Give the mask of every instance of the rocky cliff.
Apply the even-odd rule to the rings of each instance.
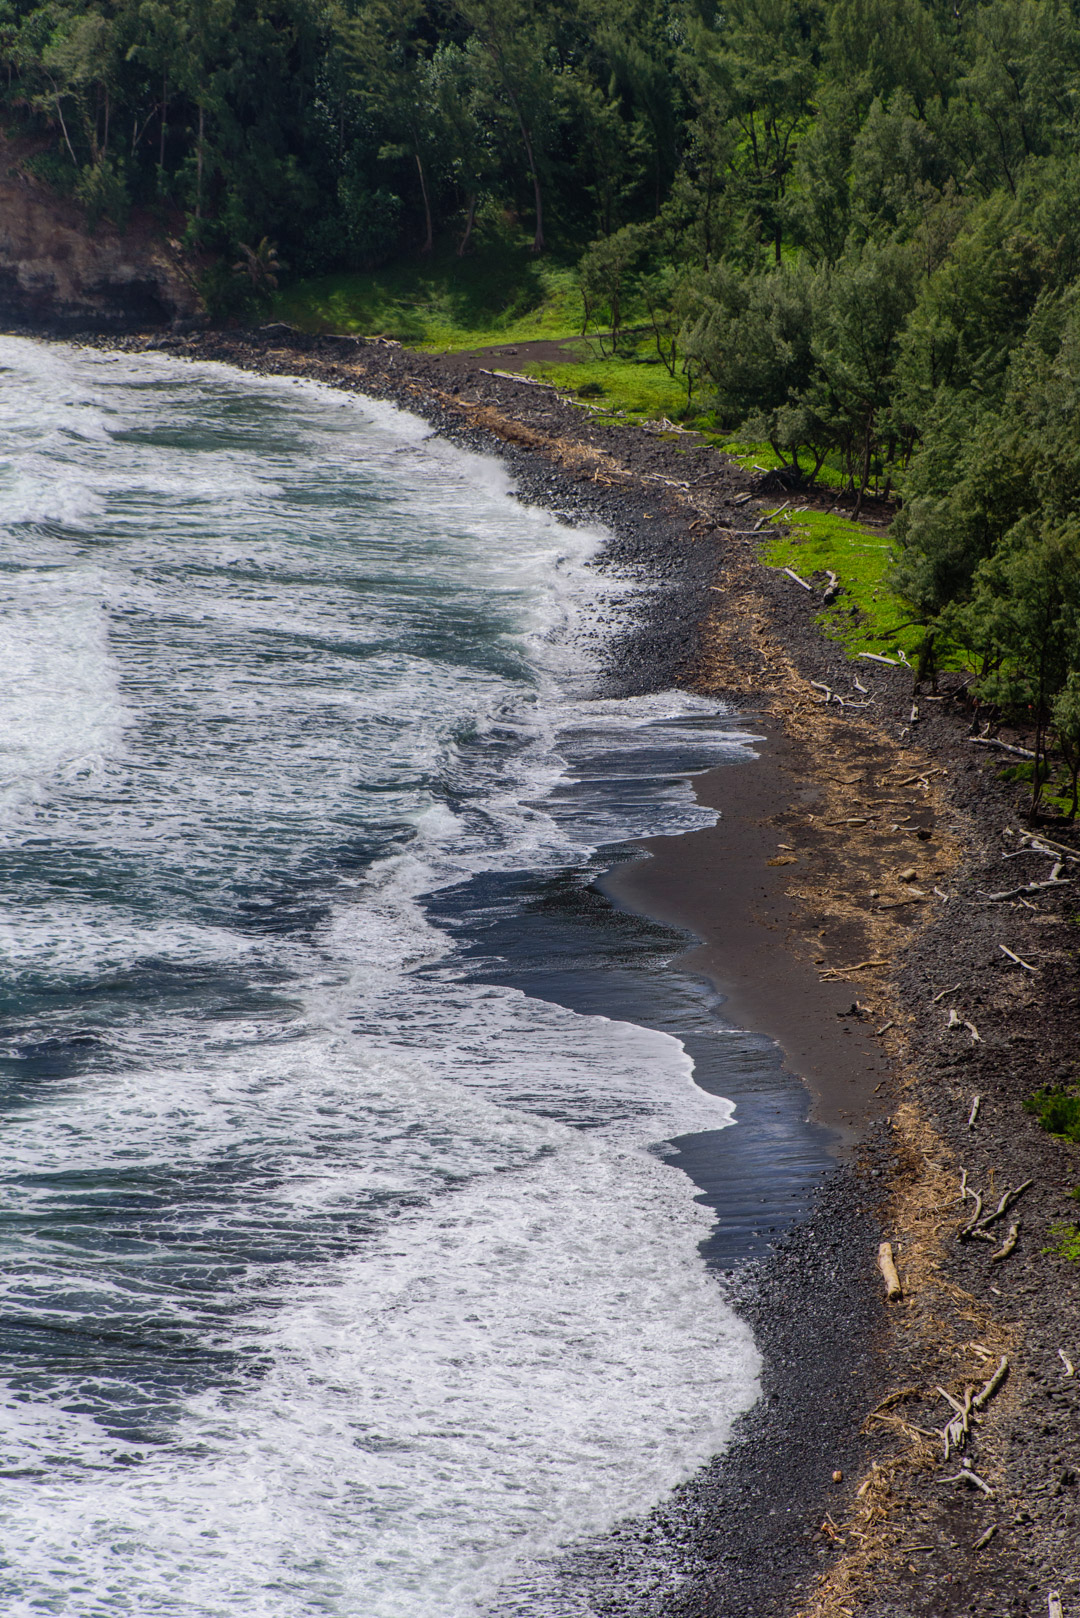
[[[185,326],[205,316],[193,279],[177,247],[158,236],[146,221],[136,221],[123,234],[105,220],[89,232],[82,208],[57,196],[18,165],[16,151],[0,137],[0,326],[34,327],[51,330],[129,330],[163,326]]]

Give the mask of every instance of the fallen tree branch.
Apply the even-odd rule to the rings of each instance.
[[[1007,1188],[994,1211],[982,1218],[979,1222],[981,1228],[985,1229],[1004,1215],[1019,1199],[1022,1194],[1034,1184],[1034,1179],[1029,1179],[1014,1189]]]
[[[1056,843],[1040,834],[1025,833],[1020,834],[1023,842],[1036,849],[1058,854],[1061,857],[1075,862],[1080,861],[1080,854],[1074,849]]]
[[[952,1406],[953,1410],[959,1415],[964,1415],[970,1410],[971,1404],[970,1389],[965,1402],[961,1402],[939,1385],[935,1386],[935,1391]]]
[[[1019,1221],[1014,1221],[1009,1230],[1004,1243],[1001,1248],[991,1255],[991,1262],[1001,1261],[1008,1257],[1014,1250],[1018,1242],[1019,1230]]]
[[[972,737],[968,740],[974,745],[983,745],[1004,751],[1008,753],[1028,759],[1035,759],[1036,755],[1032,750],[1003,742],[995,738],[981,737]]]
[[[847,966],[828,969],[826,973],[821,975],[820,981],[828,981],[843,977],[850,973],[866,969],[886,967],[891,964],[888,960],[880,959],[864,961]]]
[[[1063,863],[1059,859],[1048,880],[1022,885],[1016,888],[997,893],[982,893],[983,897],[992,902],[1000,902],[1015,899],[1065,885],[1071,885],[1072,879],[1059,879],[1059,873]]]
[[[802,578],[789,567],[784,567],[782,570],[786,575],[808,592],[812,594],[813,590],[812,585]]]
[[[941,767],[935,769],[925,770],[893,784],[897,789],[918,783],[927,788],[929,779],[936,775],[944,775],[948,773],[947,768]]]
[[[956,1474],[936,1480],[939,1484],[945,1485],[956,1483],[964,1483],[977,1487],[989,1498],[993,1498],[994,1492],[990,1485],[973,1471],[969,1464],[966,1460],[961,1463],[961,1470]]]
[[[958,1233],[958,1238],[962,1241],[973,1239],[994,1240],[989,1234],[989,1227],[997,1222],[1034,1182],[1030,1179],[1014,1189],[1006,1188],[996,1208],[987,1214],[983,1214],[983,1192],[973,1193],[975,1200],[975,1212]]]
[[[973,1193],[975,1201],[975,1211],[968,1223],[957,1233],[960,1240],[968,1239],[974,1234],[978,1227],[982,1212],[983,1202],[982,1192]]]
[[[519,374],[500,370],[494,370],[480,369],[479,374],[509,380],[555,392],[559,391],[556,385]],[[594,409],[601,407],[589,407]],[[568,402],[578,402],[574,400]]]
[[[860,702],[842,696],[823,682],[812,680],[809,683],[812,687],[825,693],[825,706],[834,701],[843,709],[866,710],[876,699],[871,697],[868,701]],[[839,822],[827,824],[845,824],[850,822]]]
[[[1003,1355],[996,1370],[983,1386],[973,1401],[973,1410],[980,1411],[985,1408],[1003,1385],[1010,1371],[1010,1362],[1007,1355]]]
[[[896,1404],[911,1399],[918,1399],[922,1397],[921,1390],[914,1386],[909,1386],[890,1393],[876,1406],[867,1419],[870,1419],[889,1409]]]
[[[1009,959],[1029,972],[1036,974],[1038,969],[1028,963],[1013,951],[1003,944],[999,944],[999,948]]]
[[[986,1406],[1002,1385],[1009,1370],[1009,1360],[1004,1355],[997,1369],[978,1392],[971,1385],[965,1388],[963,1400],[959,1400],[938,1384],[935,1390],[952,1408],[954,1415],[938,1435],[944,1442],[944,1459],[947,1463],[952,1454],[961,1450],[969,1437],[971,1422]],[[971,1464],[964,1459],[961,1463],[965,1468]]]

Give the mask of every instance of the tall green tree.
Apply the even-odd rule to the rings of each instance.
[[[507,118],[518,134],[532,189],[534,212],[533,252],[540,253],[545,247],[543,171],[558,97],[552,55],[553,40],[550,15],[538,0],[454,0],[456,10],[484,51],[488,67],[485,85],[493,111]]]

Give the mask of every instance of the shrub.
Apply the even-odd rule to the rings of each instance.
[[[1037,1091],[1024,1102],[1025,1109],[1037,1116],[1043,1128],[1051,1134],[1080,1144],[1080,1094],[1074,1089],[1046,1086]]]
[[[1070,1262],[1080,1262],[1080,1225],[1063,1221],[1057,1221],[1050,1225],[1049,1234],[1055,1244],[1042,1250],[1045,1254],[1058,1256]]]

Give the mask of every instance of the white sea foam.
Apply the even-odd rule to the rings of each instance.
[[[9,1613],[478,1618],[533,1561],[654,1502],[716,1449],[756,1393],[757,1353],[697,1254],[710,1223],[687,1180],[652,1149],[672,1135],[731,1124],[731,1104],[701,1092],[677,1039],[469,979],[424,901],[480,877],[571,868],[607,841],[702,823],[686,774],[747,745],[712,704],[675,692],[623,701],[591,697],[589,639],[627,587],[588,568],[599,537],[514,502],[504,468],[435,441],[415,418],[322,388],[145,356],[120,359],[0,338],[0,474],[5,571],[0,589],[0,816],[12,1095],[5,1122],[0,1591]]]
[[[109,758],[121,748],[125,713],[108,653],[107,626],[100,594],[100,581],[93,570],[79,568],[59,571],[29,571],[0,579],[0,835],[7,815],[17,815],[19,805],[38,801],[56,776],[69,783],[100,777]]]

